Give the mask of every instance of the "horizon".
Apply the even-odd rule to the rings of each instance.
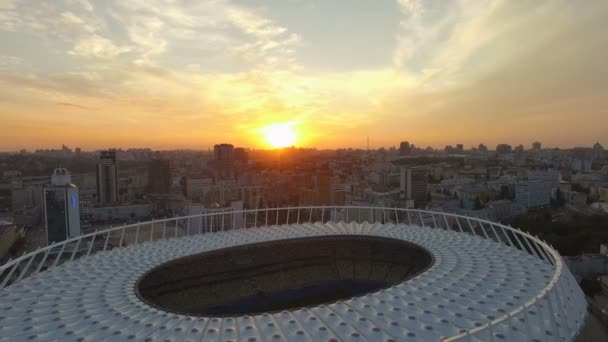
[[[366,146],[360,147],[346,146],[331,148],[320,148],[313,146],[288,146],[273,148],[275,147],[256,147],[236,145],[229,142],[219,142],[208,147],[200,148],[172,148],[160,149],[143,146],[123,146],[97,147],[89,149],[84,149],[77,145],[71,146],[63,144],[59,146],[38,147],[33,149],[22,148],[17,150],[0,150],[0,153],[20,153],[23,149],[28,153],[34,153],[37,151],[60,151],[63,145],[70,149],[74,153],[76,148],[81,148],[81,152],[90,153],[113,149],[123,151],[148,149],[157,152],[185,151],[202,152],[213,152],[214,145],[225,144],[230,144],[237,148],[243,148],[250,151],[272,151],[288,149],[309,149],[321,151],[349,150],[367,150]],[[554,149],[567,150],[582,148],[592,149],[595,143],[599,143],[600,145],[604,146],[601,141],[597,141],[592,144],[585,146],[545,146],[543,143],[541,150],[550,150]],[[455,148],[457,144],[451,144],[443,146],[420,146],[413,143],[417,149],[424,150],[429,147],[436,151],[443,151],[446,146],[451,146]],[[399,144],[388,146],[370,146],[368,150],[391,149],[399,150]],[[527,145],[523,144],[512,144],[502,142],[515,148],[519,145],[523,146],[525,151],[531,150],[531,144]],[[472,146],[464,145],[464,151],[470,151],[477,148],[479,144]],[[496,146],[480,143],[486,145],[490,153],[496,150]]]
[[[584,6],[564,0],[547,0],[524,3],[505,1],[435,3],[417,0],[373,1],[336,1],[224,0],[193,2],[155,0],[133,1],[67,0],[41,4],[33,0],[9,0],[0,5],[0,65],[0,116],[3,126],[0,136],[0,151],[32,150],[63,144],[91,149],[107,146],[148,146],[154,149],[206,149],[217,141],[232,141],[235,145],[262,148],[291,144],[269,136],[268,127],[288,127],[296,146],[334,149],[346,146],[365,148],[367,135],[375,146],[394,146],[404,140],[434,148],[461,143],[467,146],[522,142],[525,147],[537,140],[554,147],[589,146],[597,141],[607,144],[608,118],[604,97],[608,92],[608,73],[603,61],[608,60],[608,36],[598,30],[608,13],[607,1],[588,1]]]

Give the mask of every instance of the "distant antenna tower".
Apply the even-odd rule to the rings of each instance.
[[[367,152],[369,152],[369,136],[367,136]]]

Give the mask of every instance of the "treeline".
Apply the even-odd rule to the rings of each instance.
[[[553,222],[550,210],[545,211],[525,214],[520,216],[513,220],[512,226],[537,235],[552,245],[563,255],[578,255],[584,253],[599,253],[599,245],[608,243],[608,215],[598,215],[586,216],[575,214],[568,220],[563,222]]]

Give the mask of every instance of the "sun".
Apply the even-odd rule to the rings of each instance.
[[[293,125],[290,123],[277,123],[266,126],[262,128],[263,134],[265,139],[270,146],[274,148],[281,148],[286,147],[293,146],[297,139],[296,134],[292,127]]]

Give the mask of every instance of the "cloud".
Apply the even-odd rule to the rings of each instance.
[[[88,12],[93,12],[94,10],[94,8],[88,0],[66,0],[66,3],[71,5],[72,4],[80,6],[82,8]]]
[[[87,110],[91,108],[84,106],[67,102],[59,102],[55,105],[67,107],[71,107],[81,109]]]
[[[131,51],[131,47],[121,46],[117,46],[110,40],[97,35],[92,35],[77,42],[73,49],[69,51],[70,54],[87,57],[109,58],[113,58],[121,54]]]
[[[23,63],[23,59],[19,57],[15,56],[0,55],[0,69],[10,69],[20,65]]]
[[[72,12],[69,11],[61,13],[60,22],[59,24],[67,31],[71,31],[76,34],[87,33],[94,33],[99,29],[98,25],[94,25],[90,24],[90,21],[86,21]]]
[[[424,10],[423,1],[419,0],[397,0],[397,5],[398,3],[399,8],[404,15],[414,17],[420,17],[422,14]]]
[[[496,32],[489,21],[497,9],[503,4],[503,0],[494,0],[479,2],[474,5],[462,0],[456,0],[445,3],[441,6],[435,3],[425,3],[415,0],[398,0],[398,4],[403,14],[403,18],[400,23],[400,30],[397,40],[397,47],[393,55],[394,66],[412,77],[418,78],[421,84],[437,79],[437,75],[442,73],[442,86],[450,83],[452,77],[459,72],[471,54],[490,40]]]
[[[116,30],[112,30],[112,35],[97,33],[105,38],[112,40],[115,46],[128,46],[136,64],[160,67],[176,58],[185,59],[184,64],[199,64],[204,71],[208,65],[228,64],[238,68],[253,66],[272,68],[279,67],[295,67],[294,49],[299,42],[300,37],[286,28],[276,24],[271,20],[259,14],[256,10],[224,0],[192,2],[178,2],[158,0],[113,1],[107,5],[105,22],[106,30],[111,25],[120,27],[121,36],[116,36]],[[177,50],[182,51],[187,50],[205,53],[203,61],[192,56],[173,54]]]
[[[540,139],[551,145],[572,145],[587,135],[580,132],[587,131],[589,139],[600,139],[602,130],[608,129],[601,98],[608,92],[608,72],[601,66],[608,57],[608,37],[597,33],[596,26],[608,12],[608,4],[573,9],[558,1],[544,1],[522,8],[522,4],[504,3],[487,12],[484,20],[468,22],[449,35],[446,46],[436,47],[438,58],[428,60],[430,66],[442,68],[433,81],[441,87],[423,88],[415,87],[406,92],[392,94],[384,103],[384,112],[402,114],[385,116],[387,121],[407,116],[411,132],[442,132],[428,138],[427,144],[434,140],[450,144],[462,142],[472,145],[483,141],[494,144],[500,142],[527,142]],[[476,36],[480,41],[469,41]],[[539,30],[549,26],[550,30]],[[443,128],[447,123],[451,129]],[[452,65],[445,61],[455,61]]]

